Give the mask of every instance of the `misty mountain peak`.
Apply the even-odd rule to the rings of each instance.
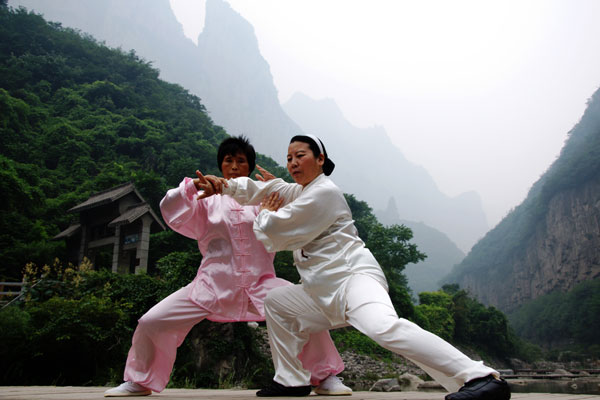
[[[184,39],[183,28],[174,16],[168,0],[149,1],[143,0],[106,0],[102,1],[90,0],[11,0],[9,4],[13,7],[22,6],[44,15],[47,19],[60,22],[65,26],[79,29],[105,42],[111,47],[122,47],[126,50],[134,48],[138,53],[153,61],[157,59],[153,53],[144,51],[168,42],[172,43]],[[140,40],[134,43],[134,39],[144,37],[145,41]]]
[[[378,218],[379,218],[386,223],[391,223],[391,221],[396,221],[400,220],[400,216],[396,202],[394,197],[390,197],[387,206],[384,211],[383,211],[378,214]]]
[[[261,58],[257,39],[252,25],[237,12],[226,2],[222,0],[206,0],[206,6],[205,23],[203,32],[199,35],[198,42],[198,46],[224,46],[225,49],[231,49],[235,48],[235,52],[220,51],[221,57],[228,56],[237,61],[246,61],[248,57],[256,58],[256,54]]]
[[[397,213],[405,219],[422,221],[447,233],[463,248],[467,249],[488,229],[483,212],[477,205],[463,206],[460,199],[451,199],[441,193],[428,173],[422,167],[412,164],[392,142],[382,126],[356,127],[344,115],[337,103],[330,98],[315,100],[297,92],[282,109],[268,64],[261,54],[254,28],[224,0],[206,0],[204,28],[198,39],[198,45],[186,37],[170,6],[169,0],[146,1],[142,0],[121,1],[117,0],[11,0],[11,5],[16,2],[43,8],[38,10],[56,16],[55,20],[89,33],[111,45],[131,49],[159,69],[161,78],[181,85],[200,98],[212,120],[232,135],[246,134],[260,153],[269,155],[285,164],[285,152],[291,137],[302,132],[309,132],[317,135],[323,139],[330,155],[336,163],[335,181],[345,192],[355,194],[376,209],[384,208],[388,198],[395,197],[398,208]],[[370,186],[363,191],[357,181],[369,182]]]
[[[291,136],[300,133],[300,129],[282,110],[269,65],[260,52],[257,38],[251,24],[223,0],[207,0],[204,29],[198,39],[198,56],[201,61],[196,66],[195,81],[189,87],[201,97],[213,120],[226,129],[229,134],[236,135],[243,134],[250,138],[253,144],[261,152],[281,161]]]
[[[390,197],[386,210],[386,211],[391,213],[398,214],[398,209],[394,197]]]
[[[410,162],[392,142],[383,126],[374,126],[363,128],[355,127],[344,116],[335,101],[329,99],[315,100],[302,93],[296,93],[282,106],[287,114],[300,126],[302,130],[316,135],[323,140],[331,157],[336,163],[336,171],[345,171],[335,175],[335,181],[342,190],[368,202],[375,209],[385,208],[385,199],[393,198],[398,200],[396,211],[389,215],[390,219],[382,218],[383,223],[392,223],[400,218],[420,221],[449,234],[462,249],[467,250],[487,229],[487,222],[477,195],[464,194],[452,199],[441,192],[427,171],[422,167]],[[360,181],[369,182],[369,189],[363,190],[355,183]],[[389,217],[386,211],[384,217]]]
[[[301,111],[311,115],[316,119],[324,121],[328,121],[328,124],[343,128],[349,128],[350,124],[344,116],[342,111],[333,98],[325,98],[317,100],[312,98],[305,94],[300,92],[295,92],[289,100],[284,105],[284,109],[288,110],[288,113],[294,114]]]

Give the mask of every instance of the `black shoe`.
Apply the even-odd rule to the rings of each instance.
[[[506,381],[503,379],[498,380],[492,374],[485,377],[474,379],[468,382],[457,392],[449,394],[444,398],[447,400],[508,400],[511,398],[510,389]]]
[[[305,386],[301,386],[291,387],[284,386],[273,380],[268,386],[258,391],[256,395],[260,397],[295,397],[308,396],[311,392],[312,389],[310,385]]]

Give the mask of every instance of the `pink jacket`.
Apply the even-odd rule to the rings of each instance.
[[[254,321],[264,321],[264,300],[267,292],[273,288],[291,284],[287,281],[276,277],[273,265],[274,254],[267,252],[261,242],[256,239],[253,230],[253,222],[259,210],[259,206],[241,206],[229,196],[216,195],[202,200],[196,200],[198,193],[192,179],[186,177],[177,188],[169,190],[160,203],[161,211],[164,219],[170,228],[183,235],[198,241],[198,246],[203,258],[195,278],[192,283],[191,300],[213,314],[208,319],[219,322]]]

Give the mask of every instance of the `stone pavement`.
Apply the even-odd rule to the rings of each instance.
[[[0,386],[0,400],[97,400],[104,399],[103,394],[107,387],[80,387],[32,386],[28,387]],[[255,394],[256,390],[223,390],[201,389],[167,389],[161,393],[143,398],[152,399],[185,400],[189,399],[200,400],[223,400],[227,399],[242,400],[258,400]],[[339,399],[356,400],[383,400],[387,399],[402,400],[443,400],[445,393],[437,392],[380,392],[358,391],[351,396],[338,397]],[[580,395],[537,393],[512,393],[512,399],[533,400],[600,400],[600,395]],[[313,393],[309,398],[314,400],[332,398],[329,396],[317,396]],[[280,399],[290,399],[289,397]]]

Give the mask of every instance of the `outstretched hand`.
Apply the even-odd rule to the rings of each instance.
[[[223,178],[210,175],[204,176],[198,169],[196,172],[197,178],[193,180],[195,186],[197,190],[203,192],[196,198],[199,200],[204,198],[209,197],[215,194],[221,194],[224,187],[228,187],[227,180]]]
[[[275,176],[268,171],[262,167],[256,164],[256,168],[260,171],[261,174],[255,174],[256,179],[260,181],[266,181],[271,180],[276,178]]]
[[[260,211],[265,210],[265,209],[271,211],[277,211],[282,205],[284,201],[284,198],[279,196],[278,192],[273,192],[264,198],[260,206]]]

